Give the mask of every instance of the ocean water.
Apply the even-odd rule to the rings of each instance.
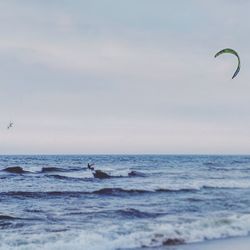
[[[146,247],[155,247],[166,246],[166,249],[172,249],[171,245],[205,241],[209,240],[239,236],[247,236],[250,231],[250,156],[212,156],[136,155],[105,155],[89,156],[76,155],[74,156],[0,156],[0,249],[81,249],[85,250],[98,249],[102,250],[123,249],[136,249]],[[94,162],[96,169],[104,171],[112,177],[105,179],[97,179],[93,177],[92,172],[86,168],[87,162]],[[7,169],[18,165],[20,170],[26,171],[21,173],[14,169]]]

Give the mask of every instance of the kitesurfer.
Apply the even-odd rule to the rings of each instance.
[[[87,165],[88,169],[92,170],[93,171],[94,171],[94,167],[92,167],[96,164],[91,163],[93,164],[88,163]]]
[[[99,179],[103,179],[110,178],[111,176],[104,172],[100,170],[95,170],[93,166],[95,165],[93,164],[88,163],[87,165],[88,169],[89,169],[91,170],[94,177]]]

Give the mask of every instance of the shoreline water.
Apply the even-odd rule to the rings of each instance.
[[[133,250],[141,250],[145,249],[150,250],[236,250],[234,249],[241,250],[249,250],[250,248],[250,236],[245,236],[247,237],[237,237],[222,239],[214,240],[210,240],[202,242],[186,244],[182,245],[169,246],[165,246],[149,248],[137,248]]]
[[[186,245],[185,245],[175,248],[175,250],[236,250],[234,249],[241,250],[249,250],[250,248],[250,237],[248,236],[244,237],[239,237],[224,239],[215,240],[207,241],[201,243],[197,243]]]

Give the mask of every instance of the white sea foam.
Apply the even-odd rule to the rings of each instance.
[[[224,180],[216,179],[209,179],[205,180],[189,180],[184,182],[170,180],[168,183],[161,182],[152,184],[148,187],[148,190],[152,190],[153,191],[161,189],[171,190],[175,190],[176,191],[186,189],[199,190],[203,188],[212,188],[239,189],[250,189],[250,180],[246,179],[239,181],[238,179],[236,180],[232,180],[228,179]]]
[[[199,242],[214,239],[218,239],[231,237],[242,236],[247,236],[250,231],[250,214],[238,215],[235,214],[226,216],[218,215],[212,217],[197,219],[191,222],[166,223],[162,223],[161,225],[157,225],[157,229],[153,238],[155,243],[152,245],[157,245],[169,239],[176,239],[186,242],[184,243]]]
[[[110,226],[104,233],[102,229],[95,232],[80,231],[78,235],[64,232],[65,233],[59,233],[52,236],[35,234],[27,236],[18,234],[9,235],[1,235],[0,249],[13,249],[26,250],[30,249],[61,250],[76,250],[80,249],[97,250],[110,250],[126,248],[125,249],[146,246],[161,246],[168,240],[179,240],[186,243],[199,242],[206,240],[226,238],[229,237],[244,236],[248,235],[250,231],[250,214],[239,215],[236,214],[227,216],[215,215],[208,218],[195,219],[191,221],[170,223],[171,222],[164,221],[164,218],[160,221],[155,222],[149,225],[145,225],[142,228],[130,233],[118,233],[116,230],[116,226]]]

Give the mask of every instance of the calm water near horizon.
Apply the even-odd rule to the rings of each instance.
[[[212,239],[217,239],[248,235],[250,231],[250,156],[152,155],[56,155],[20,156],[0,156],[0,249],[98,249],[102,250],[125,249],[171,245],[178,243],[185,243],[200,242]],[[95,179],[86,166],[88,162],[94,162],[96,169],[104,171],[113,177],[108,179]],[[20,166],[26,172],[20,173],[14,173],[5,168]],[[133,176],[128,175],[133,171]]]

